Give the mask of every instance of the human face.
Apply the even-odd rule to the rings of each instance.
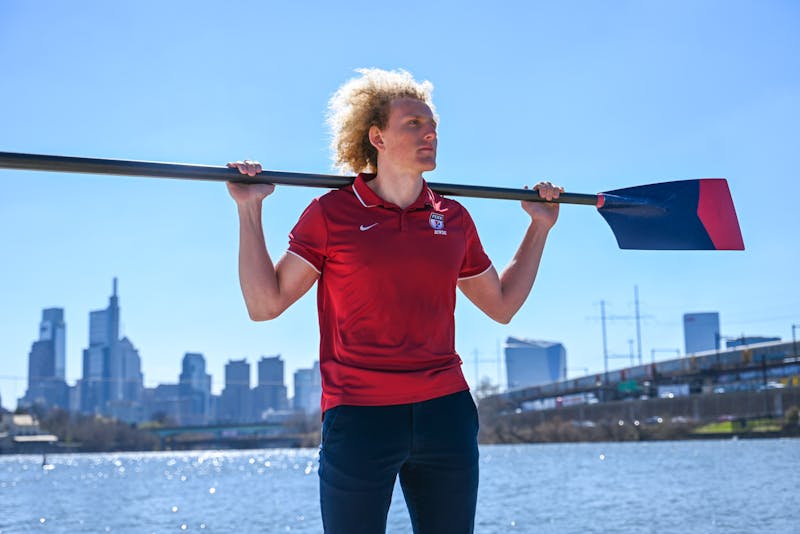
[[[389,116],[386,127],[381,130],[376,128],[370,138],[378,150],[378,171],[391,169],[395,171],[420,173],[435,169],[437,145],[436,121],[430,107],[423,102],[410,98],[401,98],[391,102]]]

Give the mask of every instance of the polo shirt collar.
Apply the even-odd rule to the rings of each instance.
[[[359,173],[356,177],[353,183],[353,190],[356,197],[364,207],[370,208],[379,206],[387,208],[397,208],[399,207],[379,197],[367,184],[369,180],[374,179],[376,175],[372,173]],[[436,194],[429,187],[426,181],[423,178],[423,186],[419,196],[407,209],[423,209],[428,206],[433,206],[436,201]]]

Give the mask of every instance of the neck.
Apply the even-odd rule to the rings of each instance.
[[[396,205],[402,209],[405,209],[416,201],[422,190],[423,179],[421,173],[398,173],[385,169],[381,168],[374,179],[367,182],[367,185],[382,199]]]

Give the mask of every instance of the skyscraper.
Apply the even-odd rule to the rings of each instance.
[[[566,351],[562,343],[521,339],[510,337],[506,340],[505,353],[508,389],[517,388],[558,381],[566,379]]]
[[[65,368],[66,362],[66,326],[64,320],[64,310],[61,308],[49,308],[43,310],[42,317],[39,329],[39,340],[53,341],[53,375],[56,379],[65,380],[66,378]]]
[[[225,366],[225,386],[222,392],[221,399],[222,408],[221,419],[232,422],[244,422],[252,419],[252,409],[250,385],[250,365],[245,359],[229,361]]]
[[[209,423],[211,391],[211,376],[206,373],[206,363],[203,354],[197,353],[185,353],[182,362],[182,369],[179,379],[179,390],[180,406],[178,422],[183,425],[197,425]]]
[[[287,389],[284,382],[284,362],[278,354],[277,356],[268,357],[264,356],[258,363],[258,382],[253,391],[253,403],[254,417],[257,419],[262,419],[263,413],[268,410],[272,410],[277,411],[284,410],[288,407],[287,396]]]
[[[117,292],[117,279],[113,278],[113,291],[107,308],[90,312],[89,337],[89,347],[83,351],[83,377],[80,383],[81,391],[81,411],[88,413],[100,413],[114,416],[129,421],[134,421],[141,417],[139,407],[143,386],[143,377],[141,371],[141,358],[129,338],[119,339],[120,310]]]
[[[65,381],[65,346],[66,328],[63,317],[63,308],[49,308],[43,310],[42,319],[39,326],[39,339],[33,343],[29,355],[28,378],[28,388],[25,395],[20,401],[20,405],[38,405],[48,408],[55,407],[68,408],[68,387]]]

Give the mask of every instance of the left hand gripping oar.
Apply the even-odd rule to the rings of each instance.
[[[609,224],[621,248],[652,250],[743,250],[744,246],[732,199],[725,179],[697,179],[638,186],[596,194],[562,193],[555,203],[594,205]],[[0,168],[201,180],[277,184],[329,188],[340,188],[353,182],[352,177],[264,170],[257,177],[248,177],[226,167],[155,162],[102,159],[0,152]],[[430,182],[431,189],[443,195],[499,199],[542,201],[536,191],[531,190],[438,183]]]

